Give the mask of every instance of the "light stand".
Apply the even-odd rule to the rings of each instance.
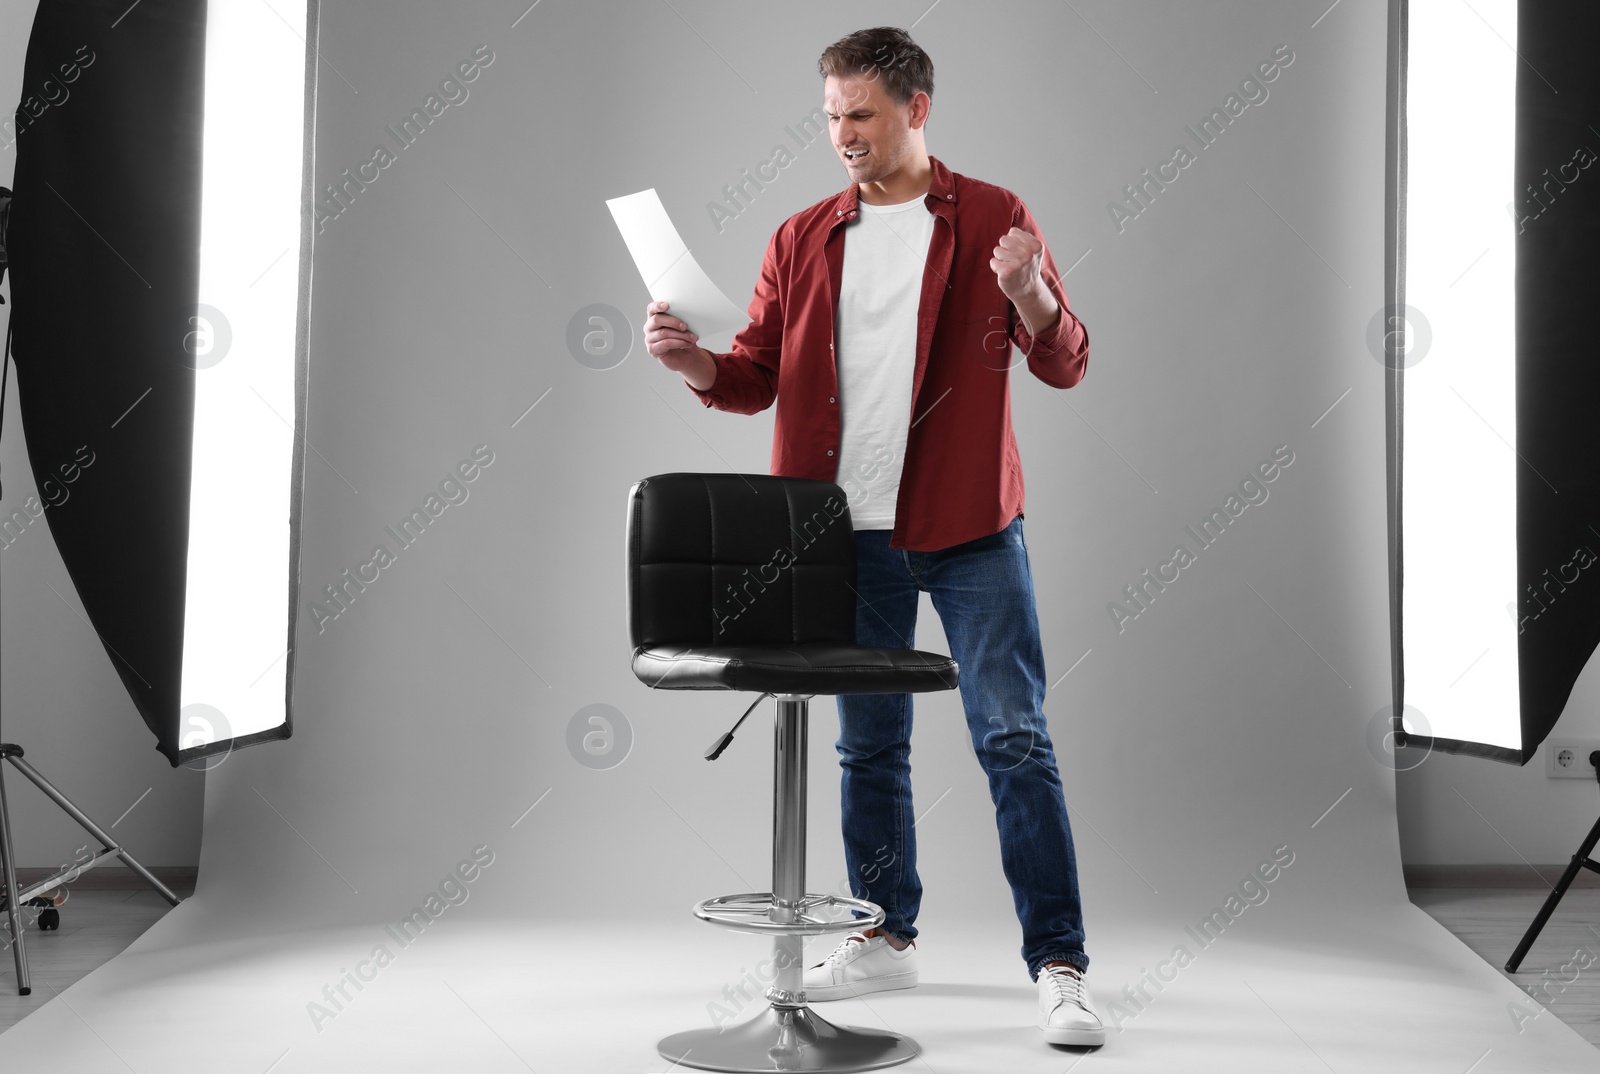
[[[1588,857],[1600,839],[1600,818],[1582,842],[1560,878],[1514,951],[1506,966],[1507,973],[1515,973],[1529,950],[1580,870],[1585,867],[1600,874],[1600,864]],[[1589,763],[1595,768],[1597,781],[1600,781],[1600,749],[1589,754]]]
[[[7,912],[20,995],[31,994],[24,946],[21,907],[31,899],[111,857],[117,857],[172,905],[176,907],[180,899],[24,759],[22,747],[0,742],[0,758],[8,761],[37,786],[72,818],[102,844],[102,849],[86,862],[75,864],[23,890],[19,890],[4,785],[4,768],[0,765],[0,855],[4,864],[4,896]]]

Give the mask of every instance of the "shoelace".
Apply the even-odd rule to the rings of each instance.
[[[1055,966],[1048,968],[1049,982],[1056,997],[1061,1000],[1071,1002],[1086,1008],[1082,977],[1065,967]]]
[[[864,932],[853,932],[830,953],[824,961],[825,965],[843,965],[853,954],[855,949],[863,948],[868,938]]]

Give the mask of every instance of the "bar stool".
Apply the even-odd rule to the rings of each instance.
[[[627,517],[627,600],[633,672],[653,689],[757,691],[761,696],[705,756],[715,761],[749,712],[767,695],[775,699],[772,891],[720,895],[695,904],[694,916],[719,928],[772,938],[777,978],[764,994],[770,1005],[740,1025],[683,1030],[657,1041],[660,1056],[678,1065],[728,1072],[844,1072],[877,1069],[908,1061],[921,1051],[915,1040],[893,1032],[833,1025],[808,1008],[802,986],[805,936],[873,929],[885,920],[884,910],[870,901],[805,891],[808,698],[815,695],[944,691],[958,686],[958,664],[947,656],[914,650],[857,647],[854,535],[846,494],[833,482],[763,475],[671,473],[640,479],[629,490]],[[865,916],[836,919],[824,911],[851,911]]]

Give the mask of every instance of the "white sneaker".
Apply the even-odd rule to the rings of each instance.
[[[918,979],[914,939],[903,951],[896,951],[882,934],[869,937],[862,931],[851,932],[822,962],[804,969],[802,987],[808,1002],[841,999],[874,992],[914,987]]]
[[[1043,967],[1038,974],[1040,1025],[1047,1043],[1085,1046],[1104,1045],[1105,1027],[1093,1007],[1086,983],[1082,976],[1064,966]]]

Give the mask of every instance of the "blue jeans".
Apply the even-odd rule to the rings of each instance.
[[[912,648],[920,589],[928,591],[960,670],[959,688],[974,749],[985,772],[996,814],[1003,869],[1010,884],[1023,935],[1021,954],[1033,979],[1046,961],[1062,959],[1088,969],[1073,843],[1064,795],[1042,706],[1046,684],[1031,572],[1020,515],[999,533],[932,552],[889,549],[890,530],[856,530],[857,644],[890,648]],[[915,938],[922,888],[916,869],[915,825],[909,767],[912,694],[839,695],[843,842],[852,892],[886,910],[882,930],[908,940]]]

